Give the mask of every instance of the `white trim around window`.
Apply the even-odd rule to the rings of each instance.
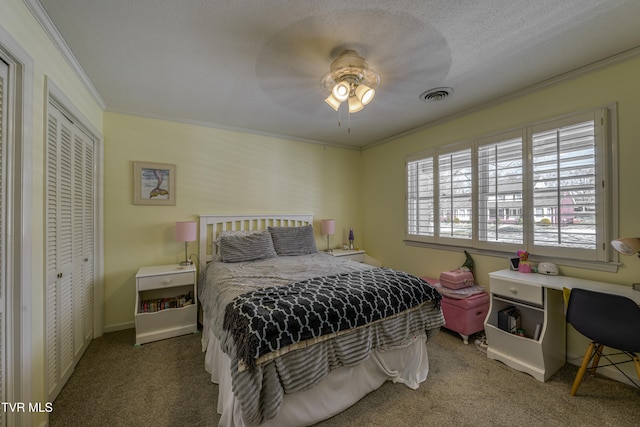
[[[472,140],[431,149],[406,157],[406,214],[405,241],[409,244],[447,249],[463,247],[482,253],[510,255],[519,250],[529,251],[532,260],[540,259],[551,260],[565,265],[582,266],[607,271],[616,271],[617,254],[610,249],[608,242],[617,235],[618,181],[614,173],[617,160],[617,134],[613,124],[617,123],[616,108],[614,104],[560,117]]]

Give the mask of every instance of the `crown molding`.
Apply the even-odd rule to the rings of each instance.
[[[26,5],[59,52],[72,69],[83,85],[86,88],[103,110],[106,108],[106,103],[89,78],[62,36],[38,0],[22,0]]]
[[[336,143],[312,139],[298,138],[289,135],[238,127],[223,125],[212,122],[188,119],[180,117],[145,112],[133,110],[106,108],[105,111],[110,113],[134,116],[146,118],[179,123],[196,126],[223,130],[228,131],[257,135],[265,137],[290,141],[312,144],[343,149],[361,151],[361,147],[352,145]]]

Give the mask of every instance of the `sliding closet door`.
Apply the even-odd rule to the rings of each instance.
[[[54,399],[68,379],[91,339],[93,334],[93,269],[94,253],[93,246],[94,216],[93,163],[94,141],[55,105],[50,103],[48,117],[46,167],[46,251],[47,289],[46,296],[48,379],[50,400]]]

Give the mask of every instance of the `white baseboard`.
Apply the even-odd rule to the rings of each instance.
[[[122,330],[131,329],[135,328],[135,323],[136,322],[132,321],[131,322],[119,323],[120,324],[105,325],[104,329],[104,333],[114,332]]]

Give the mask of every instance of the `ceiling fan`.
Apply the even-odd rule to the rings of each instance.
[[[365,59],[360,56],[355,50],[346,50],[339,55],[331,64],[329,73],[325,74],[322,80],[322,87],[330,95],[324,100],[327,104],[337,111],[342,103],[346,101],[348,105],[349,113],[354,113],[362,110],[373,98],[375,94],[375,90],[378,86],[380,82],[380,76],[374,71],[369,68]]]
[[[256,62],[256,81],[271,102],[305,116],[324,117],[328,121],[333,119],[323,101],[337,111],[344,102],[350,114],[360,111],[376,96],[375,111],[357,120],[377,120],[374,115],[421,104],[419,96],[425,88],[440,87],[451,66],[451,52],[445,37],[433,26],[409,14],[391,10],[377,9],[359,10],[337,9],[324,14],[310,16],[289,24],[276,33],[263,45]]]

